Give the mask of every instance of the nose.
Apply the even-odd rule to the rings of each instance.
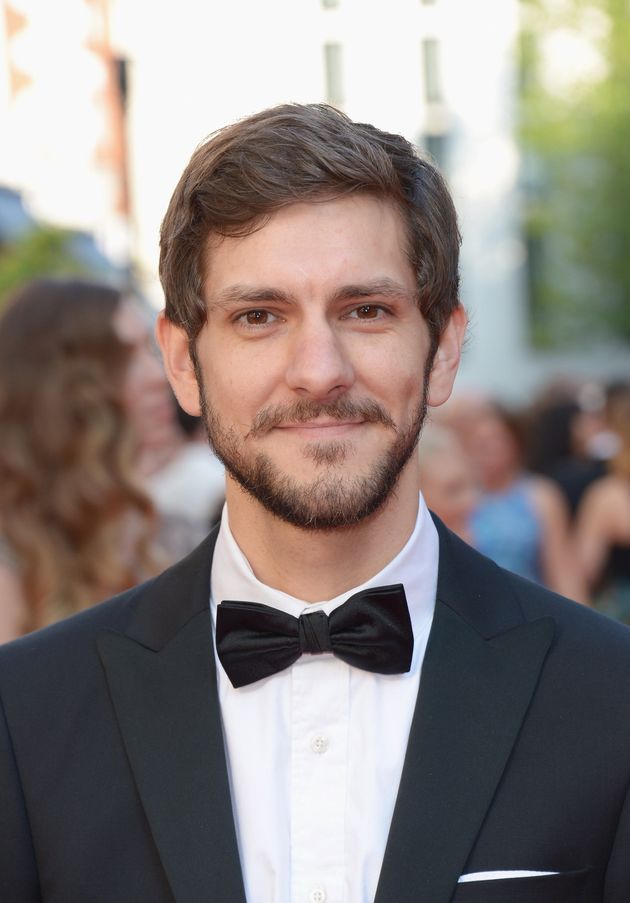
[[[287,385],[294,391],[302,396],[320,400],[331,400],[347,391],[355,381],[355,371],[343,341],[328,321],[304,323],[298,330],[290,347],[286,375]]]

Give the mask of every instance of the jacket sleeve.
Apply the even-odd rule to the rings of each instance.
[[[630,900],[630,784],[629,782],[624,803],[621,810],[611,856],[606,871],[604,898],[605,903],[625,903]]]
[[[38,876],[30,828],[16,761],[3,708],[0,701],[0,898],[3,903],[40,903],[41,899]]]

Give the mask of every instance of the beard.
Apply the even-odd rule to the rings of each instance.
[[[403,469],[416,448],[427,410],[427,381],[425,377],[421,398],[409,423],[403,428],[397,427],[384,409],[373,400],[352,401],[344,398],[325,404],[303,399],[289,405],[263,409],[257,416],[245,440],[232,428],[225,429],[206,395],[200,367],[195,366],[201,401],[202,415],[210,445],[233,479],[272,514],[293,526],[312,531],[324,531],[354,526],[381,508],[392,493]],[[261,452],[252,456],[244,455],[243,442],[265,433],[279,424],[301,423],[319,416],[341,420],[360,420],[381,425],[392,432],[394,437],[390,445],[373,464],[368,474],[348,476],[334,467],[345,460],[352,451],[350,443],[338,440],[309,444],[304,454],[314,462],[322,472],[308,482],[301,482],[281,471],[267,454]]]

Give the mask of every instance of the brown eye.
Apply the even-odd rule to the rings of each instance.
[[[268,321],[268,312],[263,310],[253,310],[255,311],[250,311],[245,315],[246,321],[248,325],[265,325]]]
[[[363,305],[357,309],[357,316],[362,319],[373,319],[377,317],[379,312],[379,308],[374,305]]]

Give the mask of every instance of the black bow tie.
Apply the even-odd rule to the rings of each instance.
[[[387,674],[405,673],[410,670],[413,648],[413,633],[404,590],[402,584],[368,589],[355,594],[328,616],[320,610],[295,617],[263,604],[238,601],[224,601],[217,607],[216,643],[219,659],[233,686],[238,688],[267,677],[290,666],[304,653],[313,654],[331,652],[349,665],[372,672]]]

